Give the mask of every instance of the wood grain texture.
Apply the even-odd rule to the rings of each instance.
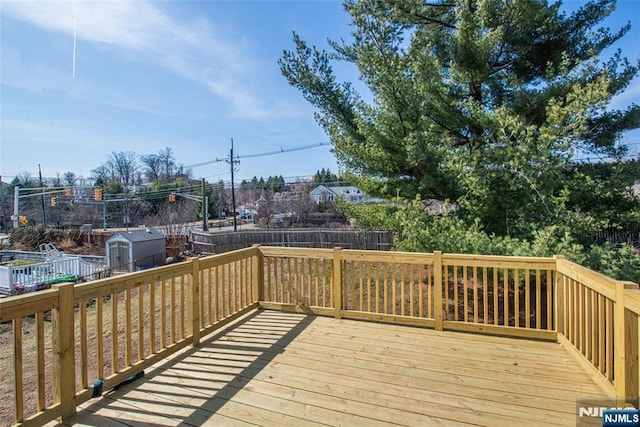
[[[86,402],[75,416],[65,421],[65,425],[251,425],[303,426],[310,425],[388,426],[395,425],[571,425],[575,423],[575,399],[579,397],[607,397],[605,393],[562,346],[556,343],[423,329],[300,314],[262,310],[253,312],[226,329],[202,338],[200,347],[185,349],[172,358],[159,362],[142,380],[123,387],[104,398]]]

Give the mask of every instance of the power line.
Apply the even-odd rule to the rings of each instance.
[[[322,146],[331,145],[331,143],[323,142],[305,146],[297,147],[286,149],[282,149],[275,151],[267,152],[263,153],[240,156],[236,157],[240,159],[253,158],[267,156],[285,153],[299,151],[307,150],[308,149]]]
[[[329,142],[322,142],[304,146],[288,148],[281,148],[280,150],[276,150],[268,152],[259,153],[244,155],[241,156],[237,155],[233,158],[238,159],[244,159],[261,157],[274,155],[305,150],[322,146],[333,145]],[[216,158],[212,160],[184,166],[186,168],[193,168],[207,165],[220,162],[224,162],[228,161],[228,158]]]

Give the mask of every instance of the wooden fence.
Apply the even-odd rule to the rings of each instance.
[[[14,371],[13,386],[4,403],[13,404],[13,418],[17,423],[40,425],[59,417],[68,418],[79,404],[107,390],[188,345],[197,345],[203,336],[258,307],[433,328],[558,341],[612,397],[637,403],[640,385],[638,369],[640,293],[636,284],[613,280],[561,258],[502,257],[435,253],[430,254],[319,248],[255,247],[79,285],[55,285],[51,290],[0,300],[0,322],[11,322],[13,350],[12,367],[0,366],[6,372]],[[33,323],[33,333],[23,333]],[[30,380],[35,387],[26,387]]]
[[[277,246],[307,248],[332,248],[337,246],[352,249],[379,250],[390,250],[394,242],[393,233],[385,231],[343,230],[313,229],[295,229],[275,230],[252,230],[235,232],[213,233],[207,233],[191,231],[189,239],[193,250],[202,253],[222,253],[249,247],[255,244],[267,246]]]
[[[611,228],[599,230],[593,234],[583,239],[582,243],[589,245],[602,245],[608,242],[616,244],[626,243],[631,244],[640,244],[640,224],[637,225],[628,227],[624,229]]]

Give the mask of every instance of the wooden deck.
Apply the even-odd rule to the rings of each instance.
[[[256,311],[215,336],[204,337],[200,347],[187,349],[147,371],[143,379],[87,402],[78,408],[78,414],[65,421],[64,425],[190,426],[209,425],[267,425],[272,426],[341,425],[355,426],[396,425],[426,426],[437,425],[575,425],[576,397],[605,397],[604,393],[561,346],[555,343],[433,330],[271,311]]]

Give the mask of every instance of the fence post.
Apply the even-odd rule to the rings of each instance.
[[[256,256],[254,260],[255,264],[255,268],[253,270],[255,275],[253,281],[254,302],[264,300],[264,257],[261,251],[259,243],[252,246],[256,251]]]
[[[192,323],[192,345],[197,347],[200,343],[200,271],[200,265],[199,258],[195,257],[190,260],[192,264],[191,296],[191,307],[190,307]]]
[[[443,331],[443,304],[444,300],[443,296],[442,261],[442,251],[434,251],[434,262],[433,266],[434,272],[434,306],[435,326],[435,330],[439,331]]]
[[[560,271],[559,265],[560,267],[566,258],[561,255],[554,255],[556,267],[554,278],[554,308],[548,307],[547,310],[552,309],[554,310],[553,314],[555,323],[555,328],[556,332],[565,335],[565,326],[564,322],[565,306],[564,294],[565,284],[565,276]],[[550,290],[547,290],[548,293]]]
[[[333,272],[332,276],[333,282],[332,284],[334,292],[333,293],[334,299],[333,303],[334,307],[335,317],[337,319],[341,319],[342,311],[342,269],[341,254],[342,248],[335,246],[333,254],[332,266]]]
[[[58,291],[58,307],[52,310],[52,328],[53,372],[53,397],[54,403],[60,403],[62,419],[66,419],[76,412],[75,397],[75,376],[74,311],[74,283],[66,283],[51,286]]]

